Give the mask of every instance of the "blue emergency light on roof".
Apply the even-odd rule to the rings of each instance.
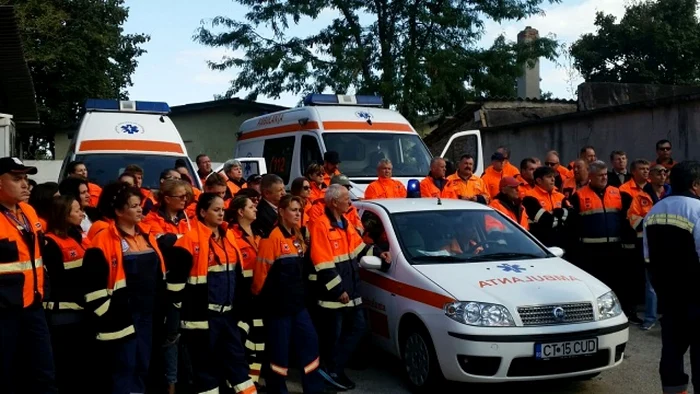
[[[123,101],[107,99],[87,99],[85,106],[85,111],[109,111],[132,112],[136,112],[156,114],[167,114],[170,112],[170,108],[168,104],[164,102],[134,101]]]
[[[309,94],[304,100],[304,105],[309,106],[332,105],[346,105],[353,106],[376,107],[383,107],[383,100],[381,96],[369,96],[361,95],[357,96],[351,95],[316,94]]]
[[[410,179],[407,183],[407,198],[419,198],[421,197],[420,192],[420,181],[417,179]]]

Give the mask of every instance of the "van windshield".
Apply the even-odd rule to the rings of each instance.
[[[393,177],[424,177],[429,171],[431,156],[428,150],[418,135],[414,134],[390,132],[385,133],[363,132],[329,132],[323,134],[326,151],[338,151],[341,161],[340,168],[341,172],[350,177],[367,177],[376,178],[377,174],[376,170],[379,160],[386,158],[390,159],[393,165]]]
[[[114,181],[118,178],[127,166],[133,164],[140,166],[144,171],[142,187],[153,189],[158,189],[160,174],[163,170],[175,168],[175,161],[179,158],[184,158],[190,174],[196,174],[189,158],[171,156],[140,154],[88,154],[86,155],[76,155],[75,160],[84,162],[88,170],[88,177],[90,181],[102,186]]]

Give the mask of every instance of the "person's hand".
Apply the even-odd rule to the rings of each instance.
[[[383,260],[384,260],[386,264],[391,264],[391,256],[389,252],[383,252],[378,256]]]
[[[347,292],[343,292],[341,296],[337,300],[343,304],[345,304],[349,303],[350,300],[348,295]]]
[[[484,251],[484,248],[481,246],[477,246],[479,247],[476,247],[473,253],[475,254],[473,255],[477,255]]]

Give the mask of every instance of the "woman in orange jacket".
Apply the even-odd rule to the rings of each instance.
[[[294,179],[291,185],[291,195],[300,197],[303,203],[303,212],[301,225],[306,227],[308,220],[309,216],[309,212],[312,206],[311,189],[311,185],[308,179],[304,177],[301,177]]]
[[[93,346],[94,338],[88,318],[84,312],[83,285],[83,258],[86,250],[90,245],[89,241],[83,237],[80,225],[85,215],[79,203],[72,195],[55,197],[49,204],[50,213],[48,218],[45,243],[42,258],[51,280],[51,289],[50,296],[44,304],[47,320],[50,330],[55,364],[57,384],[60,392],[81,392],[85,387],[94,388],[89,381],[94,375],[91,366],[95,364],[91,361],[94,357],[90,350]]]
[[[242,309],[249,304],[250,289],[243,280],[242,265],[243,258],[234,234],[224,226],[224,200],[216,194],[204,193],[200,196],[197,206],[197,220],[195,228],[176,241],[174,249],[168,255],[168,287],[174,303],[181,305],[181,318],[182,338],[192,361],[195,393],[217,393],[224,382],[228,382],[237,393],[250,394],[256,393],[254,382],[248,375],[249,366],[245,359],[245,351],[241,341],[238,325]]]
[[[144,393],[149,370],[154,324],[161,320],[157,315],[165,285],[164,279],[165,271],[164,261],[154,236],[142,225],[141,191],[136,187],[120,182],[106,185],[102,194],[110,204],[110,209],[105,212],[108,218],[113,220],[109,227],[96,234],[84,257],[84,280],[86,309],[95,314],[97,340],[103,347],[101,354],[104,358],[100,365],[109,375],[104,380],[109,386],[94,392],[119,394]]]

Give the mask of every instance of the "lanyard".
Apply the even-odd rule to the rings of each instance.
[[[14,213],[8,209],[4,207],[2,207],[3,214],[11,221],[17,225],[16,228],[21,231],[25,231],[28,233],[32,233],[30,225],[26,217],[20,209],[20,215],[22,219],[21,222]]]

